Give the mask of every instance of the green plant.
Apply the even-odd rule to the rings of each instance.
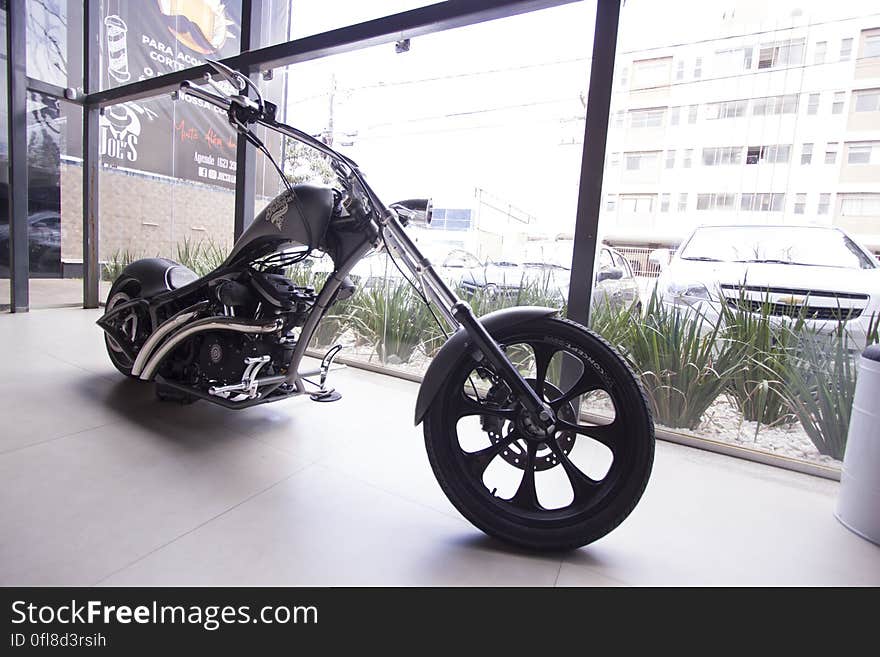
[[[630,350],[630,346],[634,324],[642,320],[634,306],[629,307],[621,305],[615,305],[606,299],[602,299],[591,308],[589,327],[609,342],[619,351],[623,354],[627,354]]]
[[[838,330],[830,336],[813,331],[802,331],[798,336],[798,354],[786,372],[784,393],[792,411],[800,422],[802,427],[819,452],[837,459],[843,459],[857,376],[856,356],[852,350],[852,341],[846,330]]]
[[[351,299],[349,317],[358,336],[374,346],[382,363],[398,364],[410,361],[417,347],[423,343],[426,336],[431,336],[431,327],[435,323],[428,312],[420,312],[418,307],[424,303],[405,280],[391,281],[363,290]]]
[[[186,236],[182,243],[176,243],[176,261],[192,270],[199,276],[203,276],[212,271],[225,261],[229,251],[226,246],[218,243],[211,239],[195,241]]]
[[[798,317],[779,320],[772,319],[772,305],[767,294],[758,309],[754,309],[744,284],[740,287],[736,304],[721,303],[721,313],[724,326],[723,335],[725,339],[742,347],[742,367],[733,372],[726,390],[746,420],[772,426],[794,419],[783,392],[786,375],[793,357],[797,339],[804,325],[803,312]]]
[[[102,280],[111,282],[115,281],[126,267],[141,256],[134,252],[127,249],[118,250],[113,255],[111,259],[103,265],[102,272]]]
[[[640,374],[656,418],[660,423],[673,428],[695,429],[708,408],[724,390],[741,365],[742,348],[721,336],[721,320],[711,321],[694,308],[670,308],[660,301],[655,292],[650,301],[644,320],[633,322],[628,357]]]

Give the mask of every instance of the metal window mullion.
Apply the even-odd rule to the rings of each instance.
[[[253,219],[255,202],[256,168],[256,149],[247,143],[247,139],[239,133],[236,144],[236,178],[233,237],[236,241]],[[260,44],[260,35],[263,0],[242,0],[241,52],[249,51]],[[249,67],[238,69],[256,82],[257,69]]]
[[[593,45],[578,200],[573,245],[573,250],[568,302],[568,317],[584,325],[588,325],[595,270],[595,260],[598,244],[598,234],[604,166],[620,8],[620,0],[598,0]]]
[[[99,254],[99,198],[100,144],[99,125],[101,109],[96,106],[86,104],[83,108],[83,182],[82,191],[83,233],[83,308],[97,308],[100,300],[99,287],[100,277]],[[99,46],[101,17],[101,0],[85,0],[84,10],[83,79],[83,87],[86,94],[94,93],[100,88],[100,50]]]
[[[26,0],[7,0],[7,75],[9,203],[9,254],[11,283],[10,288],[10,304],[12,312],[27,312],[29,308],[28,175],[27,136],[26,18]]]

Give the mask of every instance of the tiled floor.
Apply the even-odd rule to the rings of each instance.
[[[351,368],[333,373],[334,383],[344,394],[343,401],[327,405],[301,399],[234,412],[202,402],[186,407],[156,402],[150,385],[125,380],[109,365],[95,321],[98,312],[59,308],[0,318],[0,585],[100,584],[425,585],[880,584],[880,549],[847,531],[832,516],[838,484],[666,443],[658,444],[654,474],[641,504],[620,528],[594,545],[563,555],[538,556],[513,550],[483,536],[456,513],[435,483],[424,452],[420,429],[411,424],[417,385]]]

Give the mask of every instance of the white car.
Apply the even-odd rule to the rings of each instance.
[[[662,269],[656,288],[663,302],[671,306],[696,308],[713,320],[718,318],[721,302],[735,307],[740,304],[740,290],[744,287],[744,301],[751,310],[758,310],[765,301],[770,301],[772,315],[781,319],[804,311],[808,326],[822,332],[831,332],[837,328],[839,320],[845,321],[847,331],[858,344],[863,344],[871,324],[880,314],[880,263],[872,253],[858,244],[842,230],[832,227],[799,225],[771,226],[742,225],[738,226],[702,226],[693,231],[669,261],[668,252],[654,252],[651,260],[658,261]]]

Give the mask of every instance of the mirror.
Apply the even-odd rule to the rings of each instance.
[[[244,91],[247,87],[247,83],[242,75],[225,65],[216,60],[205,59],[206,62],[222,77],[236,89],[240,92]]]
[[[665,248],[652,250],[648,258],[649,262],[658,265],[661,269],[669,264],[672,255],[670,250]]]
[[[407,199],[390,204],[390,207],[396,211],[401,222],[404,226],[411,222],[426,225],[430,225],[432,217],[432,199]]]
[[[622,269],[618,267],[610,267],[600,271],[597,277],[597,282],[601,282],[607,280],[618,280],[622,279],[624,273]]]

